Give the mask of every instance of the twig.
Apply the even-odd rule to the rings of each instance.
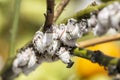
[[[14,15],[12,28],[11,31],[11,36],[10,43],[10,47],[9,56],[6,64],[5,65],[5,66],[1,72],[0,71],[0,75],[4,73],[12,64],[11,63],[14,58],[15,54],[15,41],[18,27],[19,17],[19,13],[21,0],[13,0],[15,1],[14,8],[14,14],[12,15]]]
[[[45,23],[43,28],[43,32],[44,32],[49,29],[52,24],[53,24],[54,12],[54,0],[47,0],[47,12],[46,13],[48,14],[45,14]]]
[[[111,57],[104,54],[103,52],[99,51],[92,51],[84,49],[79,48],[75,48],[74,50],[73,48],[73,55],[75,56],[84,58],[89,60],[94,63],[98,63],[100,65],[105,67],[106,70],[107,68],[109,75],[115,75],[120,74],[120,58]]]
[[[71,0],[61,0],[61,1],[58,6],[57,6],[55,11],[54,16],[53,22],[56,22],[60,15],[63,11],[64,9],[70,1]]]
[[[103,43],[113,41],[120,40],[120,33],[112,36],[106,36],[93,39],[80,42],[76,43],[78,44],[78,47],[85,48],[86,47],[93,46],[94,45]]]
[[[67,18],[64,19],[64,21],[63,19],[61,23],[65,23],[66,24],[68,19],[73,18],[79,20],[81,20],[82,19],[90,16],[90,12],[97,11],[105,7],[105,6],[109,6],[107,5],[111,4],[116,1],[116,0],[112,0],[114,1],[110,1],[106,3],[100,4],[102,5],[90,6],[84,9],[79,11],[71,16]],[[117,0],[118,1],[120,0]]]

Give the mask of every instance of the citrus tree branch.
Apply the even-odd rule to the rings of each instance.
[[[106,3],[102,3],[101,5],[93,5],[89,6],[86,8],[82,10],[81,10],[74,14],[69,17],[68,17],[63,20],[62,19],[62,23],[65,23],[66,24],[68,19],[73,18],[79,20],[81,20],[83,18],[89,17],[91,12],[97,11],[100,10],[106,6],[108,6],[108,5],[113,3],[114,2],[115,2],[116,0],[115,1],[110,1]],[[118,1],[120,0],[117,0],[117,1]]]
[[[109,74],[109,75],[113,75],[120,74],[120,58],[111,57],[104,54],[103,52],[99,51],[92,51],[85,49],[79,48],[75,48],[71,51],[73,51],[73,55],[79,57],[85,58],[85,59],[89,60],[94,63],[98,63],[99,65],[104,66],[107,70]]]
[[[78,44],[78,47],[85,48],[85,47],[94,46],[94,45],[103,43],[108,42],[119,40],[120,40],[120,33],[112,36],[106,36],[100,37],[93,39],[91,39],[80,42],[76,43]]]
[[[54,15],[54,19],[53,22],[56,22],[60,15],[63,11],[66,6],[67,6],[70,1],[71,0],[61,0],[61,1],[57,7],[56,7]]]

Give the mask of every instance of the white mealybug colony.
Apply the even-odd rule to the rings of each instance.
[[[74,62],[70,59],[71,54],[70,49],[71,51],[72,47],[75,47],[76,45],[76,40],[81,37],[82,37],[83,34],[87,32],[86,27],[85,29],[86,25],[87,24],[83,24],[86,22],[82,21],[78,23],[77,22],[75,19],[69,19],[67,25],[63,24],[57,25],[52,25],[52,29],[47,31],[44,33],[40,31],[37,31],[34,36],[32,41],[32,45],[27,47],[28,48],[24,48],[24,50],[20,50],[20,52],[18,52],[18,55],[14,61],[13,66],[13,71],[17,74],[21,72],[28,73],[31,71],[30,69],[32,68],[33,71],[34,67],[34,64],[36,68],[36,64],[37,65],[43,62],[43,61],[52,62],[50,61],[55,61],[59,59],[64,63],[69,65],[66,67],[69,68],[73,65]],[[25,70],[29,69],[28,70],[28,71]]]
[[[118,2],[114,2],[113,4],[109,5],[103,9],[99,12],[97,18],[96,17],[97,21],[97,24],[96,24],[94,29],[93,30],[94,34],[100,36],[104,34],[111,28],[115,29],[115,30],[120,32],[120,3]]]
[[[19,54],[17,55],[15,60],[14,61],[13,66],[14,64],[13,69],[13,71],[17,74],[23,71],[22,70],[20,67],[22,67],[25,71],[26,68],[30,69],[29,68],[33,69],[31,68],[34,67],[36,63],[37,59],[37,56],[36,58],[35,53],[32,47],[29,47],[24,50],[17,53]],[[26,66],[26,67],[23,66],[27,65]],[[29,71],[29,70],[28,69],[28,71]],[[26,71],[26,73],[27,73],[27,72]]]
[[[21,72],[28,73],[33,70],[41,63],[44,61],[51,62],[51,61],[55,61],[60,59],[63,63],[68,64],[68,66],[66,67],[70,68],[73,64],[74,63],[70,58],[72,54],[71,52],[72,48],[77,46],[76,41],[77,39],[81,37],[85,34],[92,30],[93,30],[94,35],[96,35],[100,36],[106,33],[109,29],[109,28],[113,28],[118,31],[120,32],[120,3],[118,2],[116,2],[106,7],[100,11],[98,11],[97,15],[90,13],[91,15],[91,17],[87,19],[82,19],[79,21],[76,20],[72,18],[68,20],[67,24],[53,25],[50,27],[53,28],[48,30],[44,33],[40,31],[38,31],[36,32],[30,45],[27,46],[27,47],[20,50],[13,63],[13,71],[17,74],[19,74]]]

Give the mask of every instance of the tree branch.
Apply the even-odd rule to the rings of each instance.
[[[119,40],[120,40],[120,33],[112,36],[106,36],[93,39],[80,42],[76,43],[78,44],[78,47],[85,48],[86,47],[93,46],[94,45],[103,43],[108,42]]]
[[[61,0],[61,1],[58,6],[57,6],[55,11],[54,16],[53,22],[56,22],[60,15],[63,11],[64,9],[70,1],[71,0]]]
[[[110,1],[106,3],[104,3],[100,5],[95,5],[97,6],[93,5],[92,7],[92,5],[82,10],[81,10],[74,14],[69,17],[68,17],[61,21],[63,22],[60,23],[65,23],[66,24],[68,19],[73,18],[79,20],[83,19],[84,18],[89,17],[91,12],[100,10],[101,9],[105,7],[105,6],[109,6],[108,5],[113,3],[114,2],[115,2],[116,0],[115,1]],[[117,1],[118,1],[120,0],[117,0]]]
[[[100,65],[105,67],[108,71],[109,75],[113,75],[120,74],[120,58],[111,57],[106,55],[100,51],[92,51],[80,48],[74,48],[73,51],[73,55],[75,56],[84,58],[89,60],[94,63],[98,63]]]
[[[46,13],[48,14],[45,14],[45,23],[43,28],[43,32],[44,32],[49,29],[52,24],[53,24],[54,12],[54,0],[47,0],[47,9]]]

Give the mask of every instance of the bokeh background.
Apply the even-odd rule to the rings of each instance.
[[[18,78],[14,79],[17,80],[59,80],[111,80],[111,79],[107,74],[107,72],[103,69],[105,68],[97,64],[94,64],[87,60],[80,58],[75,57],[71,59],[73,59],[75,63],[71,69],[67,69],[65,64],[64,64],[60,61],[55,62],[51,63],[44,63],[41,65],[34,71],[28,75],[21,74]],[[44,23],[45,19],[43,14],[46,12],[46,0],[21,0],[20,15],[19,24],[19,28],[17,33],[16,44],[15,46],[16,50],[20,48],[25,44],[32,39],[32,37],[34,34],[40,27]],[[13,10],[14,0],[0,0],[0,70],[3,68],[8,56],[9,52],[10,33],[11,28],[12,26],[13,14]],[[57,22],[61,22],[64,18],[68,17],[73,14],[82,9],[83,9],[92,2],[94,1],[92,0],[71,0],[67,7],[66,7],[64,11]],[[120,42],[118,41],[114,42],[111,42],[93,46],[86,49],[95,50],[101,50],[108,55],[116,57],[120,57]],[[94,38],[92,33],[80,40]],[[55,5],[56,7],[61,0],[55,0]],[[101,3],[99,0],[95,0],[99,3],[97,4]],[[111,32],[115,34],[114,30],[113,32],[112,30]]]

